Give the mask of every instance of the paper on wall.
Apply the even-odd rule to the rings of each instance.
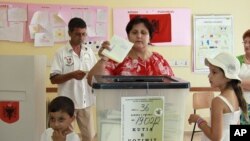
[[[48,33],[36,33],[35,36],[35,45],[36,47],[47,46],[53,46],[54,44],[53,35],[52,35]]]
[[[8,24],[7,19],[7,6],[3,5],[0,5],[0,29],[3,28],[7,27]]]
[[[16,7],[18,8],[9,8],[8,11],[8,21],[27,21],[27,8],[20,8]]]

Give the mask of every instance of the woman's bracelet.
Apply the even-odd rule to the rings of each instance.
[[[207,122],[201,118],[197,118],[199,119],[196,121],[196,124],[197,122],[199,129],[202,124],[207,124]]]

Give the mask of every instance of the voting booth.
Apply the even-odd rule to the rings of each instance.
[[[41,133],[45,130],[46,124],[46,91],[45,84],[46,60],[46,56],[24,56],[4,55],[0,55],[0,115],[0,141],[36,141],[40,140]]]
[[[161,76],[93,76],[93,91],[96,96],[97,133],[99,141],[175,141],[182,141],[183,139],[184,132],[185,110],[186,98],[189,92],[190,83],[175,77]]]

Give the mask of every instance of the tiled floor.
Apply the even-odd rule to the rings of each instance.
[[[184,141],[191,141],[191,137],[192,133],[191,131],[189,132],[190,131],[184,133]],[[201,140],[201,136],[202,132],[197,132],[194,134],[193,141],[200,141]]]

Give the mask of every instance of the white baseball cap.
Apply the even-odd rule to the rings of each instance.
[[[220,68],[224,71],[226,78],[231,79],[235,79],[241,81],[241,80],[238,75],[239,75],[240,71],[240,63],[238,59],[232,55],[228,53],[224,52],[222,52],[213,58],[205,58],[205,64],[207,67],[210,63],[211,64]]]

